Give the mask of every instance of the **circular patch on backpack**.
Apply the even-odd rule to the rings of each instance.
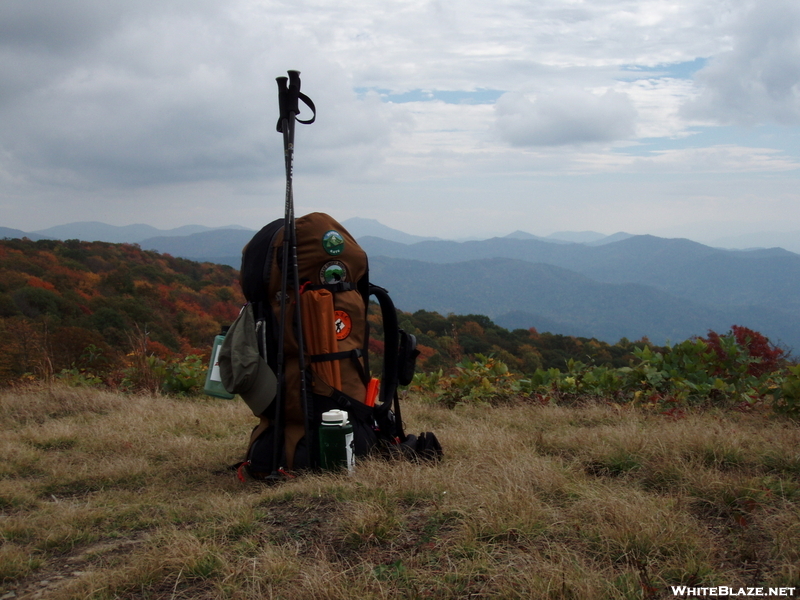
[[[330,230],[323,235],[322,242],[323,247],[328,254],[334,256],[338,256],[344,251],[345,241],[342,235],[337,230]]]
[[[326,284],[336,284],[345,281],[347,274],[345,265],[339,261],[330,261],[324,265],[320,271],[320,275],[319,275],[321,283]]]
[[[334,312],[335,318],[335,323],[336,339],[340,341],[346,339],[350,334],[352,330],[352,322],[349,314],[343,311],[337,311]]]

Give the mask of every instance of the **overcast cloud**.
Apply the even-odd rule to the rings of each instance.
[[[145,223],[165,228],[191,223],[258,227],[282,213],[284,180],[281,136],[275,132],[278,93],[274,78],[293,68],[302,71],[303,90],[318,104],[318,122],[297,128],[295,191],[297,213],[323,209],[341,220],[359,215],[412,233],[445,237],[506,234],[519,228],[539,235],[565,229],[679,235],[709,239],[727,232],[800,229],[797,183],[800,164],[800,7],[795,0],[562,0],[477,2],[473,0],[315,2],[170,0],[71,0],[3,0],[0,13],[0,225],[30,231],[72,221],[97,220],[119,225]]]
[[[690,116],[694,115],[722,124],[760,125],[771,122],[790,126],[800,124],[800,5],[796,2],[772,1],[762,2],[738,15],[731,27],[732,47],[712,57],[707,67],[698,72],[696,78],[700,96],[686,104],[686,113]]]
[[[625,94],[608,90],[601,95],[578,89],[557,89],[531,100],[518,93],[506,93],[496,102],[497,125],[502,138],[513,145],[526,146],[552,146],[598,142],[610,142],[629,139],[634,133],[636,114],[629,97]]]

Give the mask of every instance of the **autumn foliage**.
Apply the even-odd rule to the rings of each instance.
[[[781,366],[781,362],[786,356],[785,350],[774,345],[762,334],[742,326],[734,325],[731,329],[733,337],[738,347],[745,350],[747,355],[754,360],[748,364],[747,374],[756,377],[778,370]],[[724,362],[732,359],[731,352],[725,345],[721,336],[713,331],[709,331],[707,338],[703,340],[715,353],[720,361]]]
[[[214,336],[233,321],[244,301],[239,287],[237,271],[227,266],[194,262],[143,250],[137,245],[96,242],[39,240],[23,240],[0,240],[0,331],[3,335],[3,351],[0,355],[0,383],[56,376],[65,371],[113,385],[120,384],[138,353],[166,363],[192,355],[206,360]]]

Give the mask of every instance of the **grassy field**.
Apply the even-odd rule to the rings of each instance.
[[[0,392],[0,598],[95,599],[237,599],[578,598],[672,598],[671,585],[800,587],[800,428],[791,421],[760,413],[702,411],[677,419],[596,402],[577,407],[532,406],[440,408],[423,399],[407,398],[404,410],[407,432],[435,431],[445,448],[445,461],[435,466],[373,460],[360,463],[354,475],[305,476],[276,487],[240,481],[226,467],[241,458],[246,438],[255,421],[243,402],[125,395],[89,389],[44,387]]]

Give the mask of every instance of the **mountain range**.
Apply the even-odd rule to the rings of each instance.
[[[76,239],[87,241],[99,241],[113,243],[140,243],[150,238],[161,237],[187,236],[195,233],[230,229],[246,231],[250,231],[243,227],[234,225],[213,228],[200,225],[188,225],[176,228],[164,230],[145,224],[136,224],[124,226],[114,226],[99,222],[88,221],[73,223],[51,227],[46,229],[29,232],[4,227],[0,227],[0,238],[21,238],[26,237],[34,241],[41,239],[55,239],[59,240]]]
[[[240,231],[239,238],[232,234],[201,236],[190,241],[189,245],[197,241],[198,248],[207,242],[218,252],[229,255],[238,255],[255,230],[236,225],[213,227],[190,225],[164,230],[143,224],[123,226],[114,226],[99,222],[77,222],[30,232],[0,226],[0,238],[54,239],[62,240],[73,239],[114,243],[131,243],[144,244],[145,250],[151,246],[155,249],[168,243],[163,238],[184,237],[196,234],[228,230]],[[441,241],[441,238],[412,235],[382,224],[378,220],[355,217],[341,222],[355,238],[370,236],[404,244],[412,244],[424,241]],[[583,243],[598,245],[630,237],[629,233],[618,233],[611,236],[591,231],[577,232],[559,232],[543,237],[520,231],[515,231],[505,237],[520,239],[535,239],[556,243]],[[184,242],[180,242],[174,247],[181,248]]]
[[[539,330],[584,337],[594,337],[612,343],[624,337],[634,341],[646,336],[655,343],[678,342],[696,335],[705,335],[709,329],[725,333],[734,324],[741,324],[764,333],[774,341],[797,348],[800,341],[800,319],[797,312],[761,304],[731,304],[715,306],[703,300],[680,297],[652,286],[634,282],[620,283],[601,282],[562,267],[507,258],[494,258],[452,263],[434,263],[369,255],[371,280],[388,288],[398,307],[411,312],[421,309],[447,314],[451,312],[459,314],[471,313],[487,315],[496,323],[508,329],[535,327]]]
[[[0,227],[0,239],[18,239],[27,238],[33,241],[36,241],[40,239],[47,239],[47,236],[43,236],[32,232],[27,232],[12,228],[4,227]]]
[[[609,236],[593,232],[563,232],[544,238],[518,231],[504,237],[460,242],[413,236],[368,219],[355,218],[342,222],[369,255],[372,282],[388,288],[400,310],[487,315],[500,325],[511,329],[534,327],[542,331],[597,338],[613,343],[621,338],[636,339],[646,336],[656,343],[675,342],[713,330],[725,332],[735,323],[754,329],[787,346],[800,348],[800,255],[778,248],[743,251],[715,248],[687,240],[621,233]],[[148,226],[133,226],[125,231],[106,230],[107,241],[117,241],[123,233],[141,238],[123,240],[173,256],[240,267],[241,249],[256,232],[242,228],[206,228],[195,226],[157,232],[156,236],[146,237]],[[49,237],[79,237],[80,228],[91,224],[75,224],[36,232]]]

